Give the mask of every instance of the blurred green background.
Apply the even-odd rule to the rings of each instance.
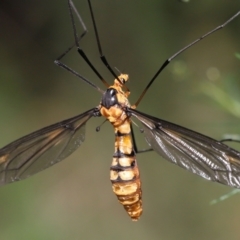
[[[0,187],[0,240],[21,239],[130,239],[220,239],[239,239],[240,205],[240,196],[237,195],[210,207],[209,202],[230,191],[231,188],[214,183],[208,182],[169,163],[153,152],[139,155],[138,159],[143,186],[144,213],[138,223],[132,222],[112,192],[109,177],[109,169],[113,154],[114,136],[111,125],[105,124],[97,134],[95,128],[103,121],[98,118],[87,123],[86,141],[77,151],[64,161],[24,181]],[[66,71],[54,65],[53,61],[73,42],[73,35],[66,1],[1,0],[0,5],[0,80],[0,103],[1,115],[0,120],[1,146],[37,129],[76,115],[97,105],[102,97],[97,92]],[[133,104],[145,86],[163,62],[177,51],[201,35],[227,20],[240,9],[240,1],[191,1],[186,3],[176,0],[158,0],[144,1],[110,0],[98,1],[92,1],[103,50],[111,65],[130,75],[130,81],[128,85],[132,92],[130,100]],[[138,109],[151,115],[179,124],[220,140],[225,133],[240,133],[238,109],[232,111],[231,96],[237,97],[239,93],[240,61],[233,55],[240,50],[240,16],[225,28],[206,39],[179,56],[168,66],[145,96]],[[97,68],[109,83],[114,79],[100,61],[91,23],[87,0],[74,1],[88,28],[89,32],[82,42],[82,47]],[[102,84],[78,55],[74,49],[64,60],[66,64],[103,88]],[[138,138],[143,139],[140,133]]]

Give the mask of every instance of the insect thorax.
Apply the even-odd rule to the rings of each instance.
[[[116,128],[121,128],[118,130],[122,130],[121,129],[125,132],[129,132],[129,127],[126,126],[129,125],[130,120],[125,111],[124,108],[129,107],[130,107],[130,104],[127,97],[130,94],[124,94],[126,93],[122,90],[123,84],[116,79],[115,78],[114,85],[110,86],[103,95],[102,98],[100,105],[100,111],[102,115],[102,116],[106,117],[111,124]],[[124,78],[124,82],[125,84],[125,80]]]

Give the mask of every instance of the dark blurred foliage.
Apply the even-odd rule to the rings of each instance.
[[[230,188],[206,181],[170,164],[153,152],[139,155],[138,159],[143,185],[144,212],[139,222],[133,224],[111,191],[111,185],[109,179],[109,167],[112,160],[114,133],[108,123],[103,125],[100,132],[96,133],[95,129],[103,120],[94,118],[88,123],[85,143],[72,156],[53,167],[25,181],[0,187],[1,216],[0,225],[0,239],[8,240],[17,239],[171,239],[220,239],[239,239],[240,229],[239,196],[237,195],[210,207],[210,201],[231,190]],[[66,1],[1,0],[0,5],[0,47],[1,85],[0,89],[1,133],[0,145],[2,146],[30,132],[50,124],[78,114],[98,104],[101,96],[94,90],[69,73],[54,65],[53,61],[73,43],[73,34]],[[163,62],[177,51],[198,37],[224,22],[240,9],[240,2],[236,0],[226,1],[191,1],[186,4],[176,1],[158,0],[146,1],[108,0],[100,1],[92,0],[103,50],[110,63],[122,71],[130,74],[130,81],[128,85],[132,92],[130,99],[132,104]],[[234,54],[240,51],[240,16],[222,30],[214,34],[177,57],[165,70],[153,85],[139,106],[139,110],[160,118],[179,124],[220,140],[225,133],[240,133],[238,107],[228,99],[239,103],[236,97],[239,93],[239,61]],[[95,40],[87,2],[88,1],[74,1],[89,30],[81,45],[93,63],[109,83],[114,79],[100,61]],[[104,87],[74,49],[64,60],[65,63],[101,87]],[[144,148],[142,133],[137,137]]]

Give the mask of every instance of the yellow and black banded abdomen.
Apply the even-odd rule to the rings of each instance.
[[[118,132],[116,135],[115,144],[115,152],[113,156],[113,160],[112,164],[110,168],[110,179],[112,183],[113,192],[115,193],[119,201],[124,207],[128,213],[132,220],[138,220],[142,212],[142,197],[141,184],[139,175],[139,171],[136,160],[136,156],[133,150],[132,145],[131,138],[130,134],[122,134]]]

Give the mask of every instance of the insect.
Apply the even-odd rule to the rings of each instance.
[[[66,158],[77,149],[84,142],[85,136],[85,126],[90,118],[103,116],[111,123],[114,129],[115,137],[115,150],[113,156],[112,164],[110,168],[110,177],[114,192],[132,220],[138,220],[142,212],[142,196],[141,183],[136,158],[137,153],[153,150],[167,160],[200,176],[206,179],[224,184],[233,187],[240,188],[240,153],[224,144],[201,134],[177,125],[151,116],[136,110],[137,107],[147,91],[164,68],[178,55],[193,45],[209,35],[221,29],[238,16],[240,13],[239,11],[223,24],[202,36],[179,51],[165,61],[152,78],[134,105],[130,105],[128,98],[130,91],[125,85],[129,78],[128,74],[122,73],[117,76],[113,69],[112,69],[102,51],[92,7],[90,0],[88,0],[89,7],[97,44],[101,60],[115,78],[114,83],[110,86],[95,68],[84,52],[80,47],[79,43],[86,34],[87,30],[85,25],[72,0],[68,0],[68,2],[75,40],[74,44],[55,61],[57,65],[69,71],[103,94],[100,103],[95,107],[79,115],[44,128],[23,137],[15,141],[0,149],[0,186],[27,178],[61,161]],[[80,55],[106,87],[106,91],[102,90],[86,78],[64,64],[60,61],[75,45]],[[147,141],[151,148],[144,151],[138,151],[132,127],[132,118],[138,119],[142,124],[143,131]],[[75,13],[84,30],[80,36],[77,36],[74,17]]]

